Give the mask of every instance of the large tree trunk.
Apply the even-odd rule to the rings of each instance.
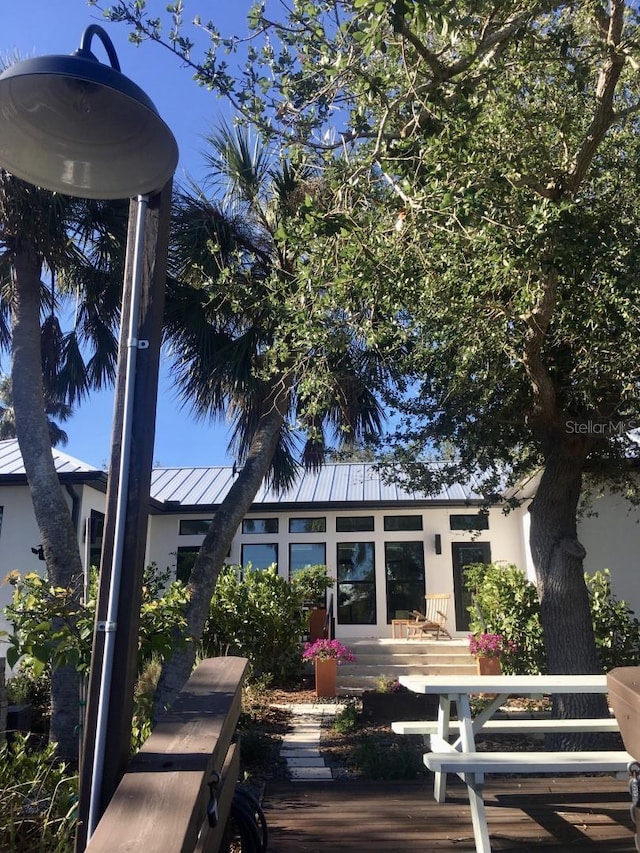
[[[51,442],[44,403],[39,325],[41,260],[34,251],[24,247],[14,257],[15,285],[12,300],[12,384],[17,437],[24,463],[50,582],[56,586],[75,589],[80,595],[82,570],[78,542],[69,509],[56,472],[51,449]],[[58,755],[69,760],[76,760],[78,752],[79,697],[79,675],[74,667],[62,666],[53,671],[52,680],[50,741],[57,743]]]
[[[559,438],[550,446],[541,480],[531,510],[530,546],[537,576],[548,668],[551,674],[594,674],[602,671],[597,654],[587,591],[584,579],[583,559],[585,552],[577,537],[577,511],[582,481],[582,472],[588,449],[586,444],[577,440],[572,444],[568,438]],[[557,697],[555,710],[561,717],[607,717],[606,698],[602,695],[581,695],[565,694]],[[578,749],[579,744],[572,737],[571,745]]]
[[[284,422],[289,402],[290,382],[280,382],[265,410],[254,436],[246,459],[237,479],[216,513],[197,556],[188,585],[188,603],[186,607],[186,630],[177,636],[172,656],[165,662],[155,696],[154,711],[155,718],[169,706],[190,675],[194,665],[197,643],[201,638],[217,579],[238,527],[249,510],[264,479],[268,473]]]

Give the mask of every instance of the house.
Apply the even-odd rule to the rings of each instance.
[[[515,563],[532,576],[528,539],[527,493],[522,507],[507,514],[498,506],[483,513],[478,482],[454,485],[434,496],[405,491],[400,485],[388,484],[370,463],[329,463],[317,472],[301,472],[295,484],[283,494],[262,487],[232,542],[228,562],[263,569],[276,562],[280,573],[288,579],[303,566],[324,563],[335,580],[332,599],[338,638],[390,637],[390,620],[421,606],[425,592],[449,592],[453,598],[448,627],[463,636],[467,627],[467,605],[462,580],[464,565],[475,562],[502,561]],[[168,569],[173,577],[186,578],[215,509],[226,496],[236,476],[232,467],[202,467],[194,468],[158,468],[153,470],[146,561]],[[17,441],[0,441],[0,571],[40,571],[43,565],[38,556],[39,539]],[[590,543],[586,566],[588,571],[611,567],[615,592],[640,610],[640,591],[635,583],[631,557],[640,545],[639,515],[623,515],[612,499],[603,498],[601,519],[584,519],[580,532],[581,540]],[[85,566],[98,562],[107,475],[55,449],[56,467],[68,498]],[[0,586],[0,606],[6,605],[12,590]],[[609,547],[608,526],[617,533]]]

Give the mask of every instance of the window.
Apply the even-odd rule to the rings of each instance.
[[[389,624],[397,615],[401,611],[411,611],[415,609],[423,610],[425,590],[425,574],[424,549],[422,540],[410,542],[385,542],[385,564],[387,595],[387,620]]]
[[[207,533],[211,523],[211,519],[182,519],[179,524],[179,535],[190,535],[203,536]]]
[[[356,542],[354,543],[338,543],[337,548],[337,606],[339,624],[376,624],[375,555],[374,542]]]
[[[243,544],[241,548],[241,563],[244,568],[250,563],[253,570],[266,570],[273,564],[278,562],[278,545],[274,543],[264,543],[260,544]]]
[[[278,518],[244,518],[242,524],[242,533],[247,534],[271,534],[278,533],[279,527]]]
[[[423,531],[423,519],[422,515],[384,516],[384,531]]]
[[[296,572],[308,566],[321,565],[326,565],[326,543],[290,543],[289,548],[289,576],[290,580],[294,576]]]
[[[340,517],[336,518],[336,532],[369,532],[374,530],[374,516],[363,516],[361,517]]]
[[[489,517],[487,513],[479,513],[475,514],[462,514],[449,516],[450,525],[450,529],[454,531],[476,531],[489,529]]]
[[[318,518],[289,518],[289,533],[322,533],[326,532],[326,518],[322,517]]]
[[[191,572],[200,548],[199,546],[182,546],[177,548],[177,555],[176,576],[177,580],[187,583],[189,580]]]
[[[89,524],[89,565],[99,568],[101,564],[101,555],[103,538],[104,518],[104,514],[96,510],[91,510]],[[0,507],[0,524],[1,526],[2,510]]]

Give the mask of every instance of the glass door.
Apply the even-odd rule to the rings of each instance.
[[[472,605],[471,595],[466,589],[464,583],[464,568],[469,565],[477,563],[491,563],[491,557],[490,542],[475,542],[473,543],[452,543],[453,574],[456,622],[456,630],[461,631],[468,630],[470,617],[468,608]]]
[[[392,619],[405,618],[414,610],[419,610],[424,614],[425,578],[424,548],[422,541],[407,541],[403,542],[385,542],[385,561],[387,605],[387,623],[390,624]]]
[[[356,543],[338,543],[337,548],[337,612],[339,624],[376,624],[375,556],[374,542],[358,542]]]

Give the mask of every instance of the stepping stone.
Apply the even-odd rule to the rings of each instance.
[[[324,759],[319,756],[315,757],[287,757],[287,766],[293,768],[303,768],[307,767],[312,768],[325,767]]]
[[[291,778],[294,780],[309,781],[332,781],[332,774],[330,768],[322,767],[301,767],[297,768],[292,768],[290,771]]]
[[[300,757],[319,757],[319,752],[317,748],[308,748],[304,747],[300,748],[296,747],[281,747],[280,755],[288,760],[291,758]]]

